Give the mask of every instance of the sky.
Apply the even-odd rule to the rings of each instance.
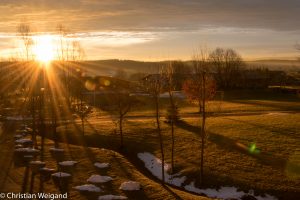
[[[8,57],[16,54],[16,48],[21,45],[16,36],[17,26],[23,22],[29,23],[34,32],[46,34],[55,34],[57,24],[63,24],[69,30],[69,36],[79,41],[85,50],[87,59],[93,60],[100,59],[164,60],[171,59],[180,59],[187,60],[191,58],[195,50],[203,47],[212,50],[218,47],[235,49],[245,60],[266,59],[295,59],[299,56],[300,52],[295,49],[295,44],[300,43],[300,0],[294,0],[157,0],[45,0],[0,0],[0,57]]]

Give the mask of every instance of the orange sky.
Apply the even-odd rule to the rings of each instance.
[[[296,58],[299,54],[294,46],[300,39],[300,1],[294,0],[283,1],[279,0],[266,1],[256,0],[247,1],[241,0],[212,0],[208,1],[200,0],[154,0],[150,1],[136,0],[104,0],[100,1],[88,0],[1,0],[0,5],[0,57],[9,57],[16,53],[19,44],[16,36],[16,27],[23,21],[29,23],[34,31],[55,34],[56,24],[64,24],[69,30],[69,36],[79,41],[86,51],[87,59],[109,59],[113,58],[143,60],[182,59],[190,59],[194,49],[203,46],[213,49],[217,47],[234,48],[246,59],[260,59],[264,58],[291,59]]]

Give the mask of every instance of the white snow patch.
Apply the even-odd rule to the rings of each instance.
[[[24,152],[31,153],[35,153],[39,152],[39,150],[32,148],[19,148],[14,150],[17,152]]]
[[[39,161],[31,161],[30,164],[45,164],[45,162]]]
[[[131,181],[126,181],[128,182],[123,182],[120,187],[119,189],[129,191],[140,190],[140,184],[139,182]]]
[[[175,91],[171,92],[173,93],[173,95],[174,98],[185,99],[186,97],[186,95],[181,91]],[[158,96],[161,98],[169,98],[169,93],[167,92],[163,93]]]
[[[58,172],[53,174],[52,175],[52,176],[59,177],[71,177],[71,174],[62,172]]]
[[[162,169],[162,161],[154,156],[154,155],[148,152],[143,152],[145,153],[138,153],[137,157],[145,163],[145,167],[155,176],[161,180],[162,178],[161,167]],[[166,172],[170,169],[170,165],[166,163],[164,165],[164,169],[165,181],[170,184],[181,187],[180,186],[185,182],[186,178],[185,176],[179,177],[177,177],[181,175],[179,173],[172,175],[168,174],[168,172]]]
[[[99,195],[98,200],[113,200],[122,199],[120,200],[125,199],[126,199],[128,198],[124,196],[112,195],[102,195],[104,196],[100,196]]]
[[[221,187],[219,190],[215,189],[200,189],[195,187],[194,182],[192,182],[188,185],[184,186],[184,189],[188,191],[194,192],[200,194],[204,194],[212,198],[219,198],[223,199],[234,198],[240,199],[243,195],[247,195],[248,194],[253,196],[257,199],[260,200],[277,200],[277,198],[273,196],[266,194],[265,197],[259,196],[255,196],[253,191],[246,193],[242,191],[238,191],[237,188],[233,187]],[[162,163],[160,159],[156,158],[153,154],[146,152],[142,153],[138,153],[138,158],[144,162],[145,163],[145,167],[155,176],[161,180],[162,179],[162,175],[161,171]],[[173,185],[181,187],[182,183],[186,180],[186,176],[180,177],[179,173],[172,175],[168,175],[167,171],[170,167],[166,162],[164,167],[165,173],[165,181],[170,184]]]
[[[15,140],[16,143],[21,144],[27,143],[31,143],[34,142],[30,139],[19,139]]]
[[[39,171],[46,171],[51,172],[56,170],[50,168],[44,167],[39,169],[41,170]]]
[[[258,200],[277,200],[277,198],[267,194],[265,197],[259,196],[254,196],[254,193],[255,192],[251,191],[248,193],[246,193],[242,191],[238,191],[237,188],[233,187],[221,187],[219,190],[215,189],[207,188],[209,189],[200,189],[195,187],[194,182],[189,183],[191,184],[185,186],[184,189],[188,191],[194,192],[200,194],[204,194],[211,198],[218,198],[225,199],[234,198],[239,199],[244,195],[251,195],[255,197]]]
[[[16,121],[30,120],[33,118],[29,117],[15,116],[10,116],[6,117],[7,120]]]
[[[78,190],[79,191],[86,192],[84,191],[91,192],[102,192],[102,190],[98,187],[94,185],[90,184],[84,184],[86,185],[82,185],[74,187],[74,189]]]
[[[60,164],[58,165],[63,166],[73,166],[77,164],[79,162],[75,161],[63,161],[58,163]]]
[[[94,163],[94,166],[100,169],[108,168],[110,165],[109,163],[101,163],[98,162]]]
[[[20,134],[16,134],[14,137],[14,138],[19,139],[23,137],[24,136]]]
[[[87,180],[88,182],[93,183],[104,183],[114,180],[109,176],[103,176],[97,175],[94,175],[90,176]]]

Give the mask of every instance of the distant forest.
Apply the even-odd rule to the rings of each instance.
[[[127,75],[138,73],[155,73],[155,67],[168,61],[152,62],[148,61],[148,62],[141,61],[125,60],[112,59],[108,60],[86,61],[82,63],[84,63],[84,67],[88,74],[93,75],[98,75],[115,76],[117,72],[121,70],[125,71]],[[257,61],[246,61],[246,67],[253,68],[267,68],[272,71],[272,70],[289,71],[300,71],[300,61],[296,60],[259,60]],[[192,61],[183,61],[185,64],[190,65]]]

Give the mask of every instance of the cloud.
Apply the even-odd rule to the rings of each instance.
[[[0,32],[8,38],[0,38],[0,48],[7,47],[9,39],[8,35],[15,33],[21,21],[27,21],[35,32],[55,32],[58,24],[64,24],[69,30],[70,36],[79,38],[87,49],[87,53],[92,59],[104,56],[100,58],[114,57],[125,58],[155,58],[166,55],[179,58],[188,58],[193,48],[202,42],[212,46],[229,47],[235,48],[248,56],[274,56],[286,54],[292,55],[294,50],[292,46],[297,42],[300,34],[300,0],[294,0],[191,0],[82,0],[0,0]]]
[[[0,3],[1,14],[0,15],[0,24],[12,22],[15,24],[22,19],[26,18],[29,21],[33,21],[40,25],[44,24],[41,28],[46,29],[56,23],[63,23],[77,30],[140,30],[152,31],[183,30],[197,30],[208,26],[217,27],[222,26],[244,28],[263,28],[283,31],[286,30],[300,30],[300,24],[299,16],[300,8],[300,1],[296,0],[274,0],[270,1],[256,0],[247,1],[241,0],[212,0],[208,1],[200,0],[154,0],[150,1],[136,0],[105,0],[101,1],[91,0],[30,0],[2,0]],[[0,31],[4,31],[5,27],[1,26]],[[12,31],[12,27],[7,27]]]

